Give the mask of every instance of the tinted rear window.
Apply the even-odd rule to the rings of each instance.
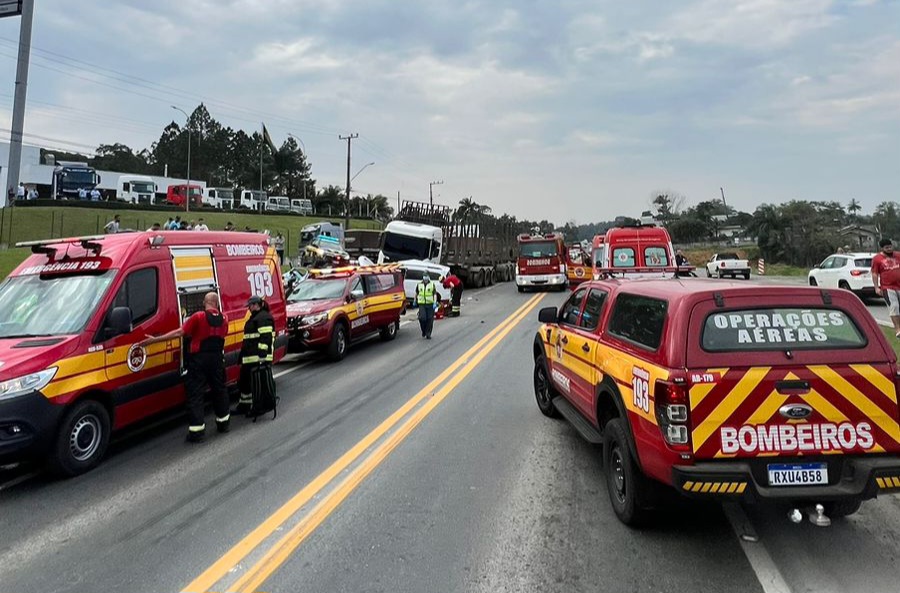
[[[621,294],[616,300],[614,309],[607,329],[610,334],[627,340],[654,351],[659,347],[661,340],[664,323],[667,311],[667,302],[659,299],[629,294]]]
[[[722,254],[718,254],[717,259],[720,260],[735,260],[739,259],[736,253],[724,253]]]
[[[872,264],[872,258],[862,258],[854,260],[854,265],[857,267],[871,268]]]
[[[820,308],[812,309],[782,308],[752,309],[712,313],[706,318],[701,340],[703,349],[710,352],[741,351],[798,350],[818,350],[865,347],[867,340],[851,317],[842,310]]]

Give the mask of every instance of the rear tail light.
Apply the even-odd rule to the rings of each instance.
[[[720,263],[720,267],[723,268],[727,267],[726,266],[725,262],[724,261]]]
[[[863,275],[866,271],[862,270],[855,269],[850,271],[850,275],[856,277]]]
[[[665,440],[669,446],[678,451],[690,452],[689,412],[689,401],[687,385],[682,381],[677,380],[673,382],[657,380],[655,384],[655,409],[658,424]]]

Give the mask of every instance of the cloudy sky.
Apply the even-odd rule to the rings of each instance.
[[[426,0],[37,0],[25,140],[58,148],[84,148],[119,141],[137,148],[148,147],[175,114],[171,103],[190,110],[203,100],[216,119],[252,131],[264,121],[278,144],[291,132],[304,142],[319,186],[344,183],[347,147],[338,134],[360,133],[353,145],[353,172],[374,161],[354,182],[354,190],[427,200],[430,180],[446,182],[434,188],[436,202],[454,204],[464,196],[524,218],[587,222],[640,213],[656,190],[684,193],[689,204],[718,197],[722,186],[729,204],[751,212],[759,203],[800,199],[860,200],[868,212],[879,202],[900,198],[900,0],[511,0],[434,2]],[[9,135],[19,18],[0,19],[0,134]]]

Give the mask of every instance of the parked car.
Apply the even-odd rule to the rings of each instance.
[[[706,264],[706,269],[707,277],[714,277],[722,278],[727,276],[735,279],[739,274],[749,281],[751,272],[748,259],[742,259],[735,253],[729,252],[714,254]]]
[[[808,281],[811,286],[819,286],[829,288],[839,288],[852,291],[863,299],[875,296],[875,289],[871,272],[872,260],[875,253],[846,253],[830,255],[808,273]]]

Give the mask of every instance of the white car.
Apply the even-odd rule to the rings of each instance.
[[[808,273],[808,281],[811,286],[820,286],[830,288],[839,288],[854,291],[860,298],[875,297],[873,279],[871,273],[872,259],[875,253],[844,253],[831,255]]]

